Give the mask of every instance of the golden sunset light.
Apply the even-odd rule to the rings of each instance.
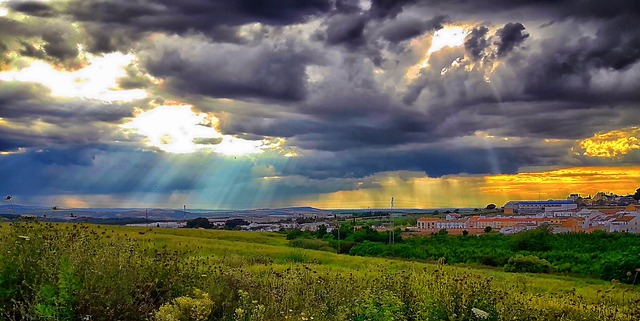
[[[388,173],[368,178],[378,186],[325,194],[314,200],[304,199],[299,202],[325,208],[388,208],[390,198],[394,196],[396,208],[436,208],[477,207],[492,203],[501,206],[510,200],[532,200],[565,199],[569,194],[578,193],[585,196],[592,195],[602,191],[623,194],[635,191],[640,180],[640,167],[580,167],[538,172],[525,172],[514,174],[490,175],[492,176],[453,175],[436,178],[425,177],[415,172],[409,178],[401,179],[402,173]]]
[[[585,139],[579,142],[580,147],[584,150],[583,155],[593,157],[615,157],[627,154],[631,151],[640,149],[640,127],[631,127],[623,129],[610,131],[605,133],[596,133],[593,137]]]

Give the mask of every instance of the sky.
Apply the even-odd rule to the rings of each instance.
[[[72,0],[34,1],[0,0],[0,194],[11,195],[16,204],[74,207],[140,207],[234,209],[298,206],[325,208],[387,208],[392,196],[396,207],[415,208],[502,206],[508,200],[565,199],[570,193],[591,194],[601,191],[626,195],[640,188],[640,2],[633,0],[473,0],[371,0],[180,0]]]

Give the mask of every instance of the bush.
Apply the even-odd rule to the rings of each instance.
[[[196,289],[194,292],[194,298],[186,296],[175,298],[171,303],[163,304],[155,315],[155,321],[202,321],[207,320],[212,311],[213,303],[210,299],[208,294]]]
[[[478,257],[478,260],[480,264],[490,266],[502,266],[506,263],[505,262],[504,258],[496,257],[498,256],[490,254],[488,255],[482,255]]]
[[[516,251],[520,251],[543,252],[551,250],[552,246],[552,242],[553,236],[552,231],[547,227],[540,227],[535,229],[514,235],[514,242],[513,249]]]
[[[638,283],[638,269],[640,269],[640,254],[625,253],[625,255],[615,256],[612,257],[603,262],[600,268],[600,278],[607,280],[618,280],[626,284]]]
[[[504,272],[513,272],[536,273],[548,273],[554,270],[553,265],[546,260],[537,257],[532,255],[525,256],[521,255],[516,255],[508,259],[507,263],[504,267]]]
[[[316,236],[310,232],[304,231],[297,229],[293,229],[295,230],[291,230],[286,233],[286,239],[288,240],[292,240],[300,238],[313,238]]]
[[[297,238],[290,241],[290,245],[293,247],[308,249],[324,251],[336,253],[336,249],[332,248],[330,243],[324,240],[314,239]]]

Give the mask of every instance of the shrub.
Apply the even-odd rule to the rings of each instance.
[[[525,256],[521,255],[516,255],[508,259],[507,263],[504,267],[504,272],[514,272],[537,273],[547,273],[553,271],[554,269],[553,265],[546,260],[537,257],[532,255]]]
[[[336,253],[336,249],[332,248],[330,243],[326,241],[317,239],[312,239],[298,238],[290,241],[290,245],[293,247],[308,249],[324,251]]]
[[[196,289],[194,292],[193,298],[187,296],[179,297],[166,304],[162,305],[155,315],[155,321],[203,321],[208,319],[213,307],[213,303],[210,299],[208,294]]]
[[[552,246],[552,241],[553,235],[551,229],[547,227],[540,227],[532,230],[519,233],[514,236],[514,242],[513,249],[516,251],[521,251],[542,252],[551,250]]]
[[[636,284],[638,279],[637,275],[640,267],[640,254],[633,253],[624,253],[627,255],[614,256],[603,262],[600,268],[600,278],[607,280],[618,280],[624,283],[632,284]]]
[[[480,264],[490,266],[502,266],[506,263],[505,262],[504,258],[497,257],[496,255],[489,254],[487,255],[482,255],[478,257],[478,260]]]

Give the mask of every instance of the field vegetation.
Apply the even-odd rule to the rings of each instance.
[[[0,320],[638,320],[640,316],[640,294],[634,286],[591,279],[523,273],[507,273],[497,270],[343,255],[328,252],[321,247],[317,250],[293,248],[283,234],[183,229],[150,229],[89,225],[35,223],[0,224]]]
[[[439,261],[451,264],[467,264],[500,267],[509,272],[526,272],[551,273],[598,278],[609,281],[615,280],[629,284],[640,284],[640,236],[632,234],[597,232],[588,234],[582,233],[552,234],[549,228],[543,227],[512,235],[502,235],[495,232],[485,233],[478,236],[472,235],[452,236],[443,231],[424,237],[414,237],[403,239],[397,229],[394,244],[389,244],[389,232],[378,232],[365,226],[354,229],[352,223],[343,223],[340,227],[340,240],[336,229],[332,234],[324,235],[299,232],[289,232],[288,236],[293,246],[316,249],[327,248],[320,242],[302,241],[301,238],[319,238],[338,252],[359,256],[399,258],[412,260]],[[529,267],[522,269],[525,265]]]

